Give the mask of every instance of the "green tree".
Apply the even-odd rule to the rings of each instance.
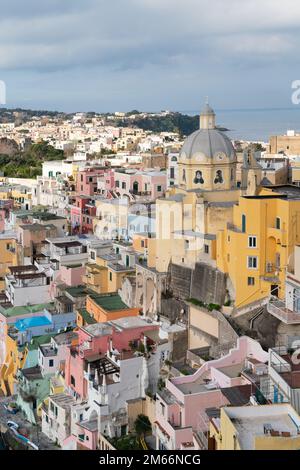
[[[149,432],[152,429],[151,424],[149,419],[148,416],[147,416],[143,414],[139,414],[134,423],[134,427],[135,431],[138,436],[142,436]]]

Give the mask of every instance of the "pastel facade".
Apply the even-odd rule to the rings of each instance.
[[[88,383],[86,374],[89,358],[93,359],[97,354],[99,358],[106,355],[107,351],[111,344],[116,351],[130,351],[129,343],[135,341],[138,343],[143,333],[149,330],[157,330],[159,325],[152,325],[139,318],[131,317],[126,317],[121,320],[104,323],[99,323],[83,327],[78,329],[78,346],[70,348],[69,354],[66,361],[66,385],[70,393],[74,394],[82,398],[86,398],[88,394]]]
[[[76,193],[79,195],[90,196],[94,196],[97,192],[97,181],[98,177],[100,177],[104,174],[105,170],[104,168],[86,168],[79,171],[76,176]]]
[[[299,198],[300,193],[298,188],[286,186],[280,186],[262,190],[258,196],[244,196],[239,199],[239,204],[234,207],[233,222],[218,234],[217,257],[217,267],[222,271],[227,273],[232,285],[231,294],[237,308],[259,301],[272,295],[284,300],[285,292],[285,268],[294,249],[294,245],[299,244],[299,231],[295,222],[300,205]]]
[[[214,442],[214,448],[217,450],[295,450],[299,449],[300,442],[299,429],[300,421],[299,416],[290,404],[280,404],[276,405],[268,405],[237,407],[227,407],[221,408],[220,419],[212,419],[210,427],[210,435]]]
[[[118,196],[122,197],[126,196],[130,198],[131,195],[135,197],[147,197],[150,199],[154,200],[159,197],[163,196],[167,186],[167,180],[166,173],[163,171],[148,170],[150,171],[138,171],[130,170],[122,171],[115,171],[115,191]]]
[[[157,444],[156,449],[179,450],[185,448],[188,442],[190,448],[197,448],[198,445],[194,438],[195,434],[202,437],[208,432],[208,419],[206,415],[206,410],[214,407],[219,408],[228,404],[228,399],[221,389],[250,384],[249,378],[242,373],[248,366],[248,359],[255,359],[260,363],[262,370],[266,371],[266,363],[268,359],[268,355],[257,342],[247,337],[238,338],[237,346],[226,355],[221,358],[204,363],[194,374],[183,377],[177,377],[167,381],[165,390],[157,392],[156,411],[157,426],[156,431]]]
[[[74,203],[71,207],[70,213],[72,232],[73,234],[78,233],[93,233],[93,218],[96,214],[96,209],[94,201],[90,198],[85,196],[77,196]]]

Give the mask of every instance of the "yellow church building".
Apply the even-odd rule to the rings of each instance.
[[[203,261],[215,265],[216,255],[216,234],[228,221],[232,220],[234,204],[238,201],[241,191],[236,184],[236,171],[237,159],[235,150],[229,138],[216,127],[216,117],[214,111],[207,103],[200,115],[200,129],[189,135],[185,141],[179,154],[178,165],[179,182],[178,186],[169,189],[165,197],[156,200],[156,239],[150,240],[149,247],[148,266],[155,269],[159,272],[166,272],[170,262],[192,266],[198,261]]]

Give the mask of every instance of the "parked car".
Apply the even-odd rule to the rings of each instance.
[[[13,429],[18,430],[19,426],[16,422],[9,420],[8,419],[7,423],[6,423],[9,428]]]

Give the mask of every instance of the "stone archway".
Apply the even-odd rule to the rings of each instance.
[[[136,280],[136,306],[142,309],[144,315],[151,317],[153,317],[161,312],[161,297],[163,291],[164,293],[166,286],[166,273],[160,273],[154,270],[150,269],[146,266],[137,265]]]

